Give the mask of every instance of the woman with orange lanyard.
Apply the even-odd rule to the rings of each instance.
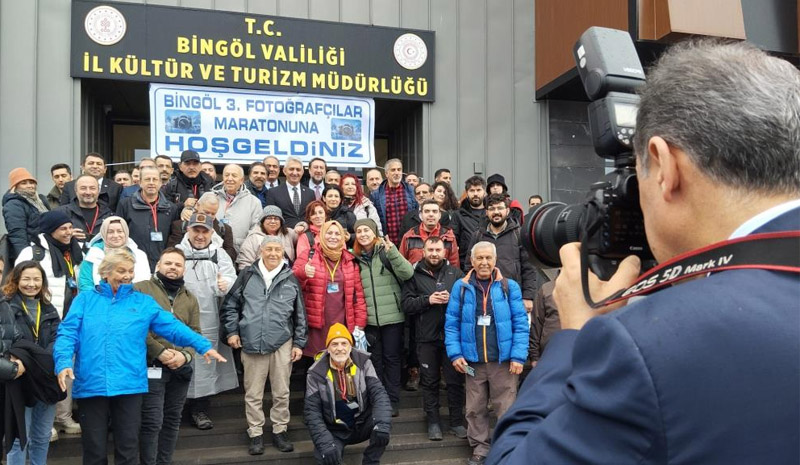
[[[70,218],[63,212],[58,210],[43,213],[39,218],[40,233],[38,239],[38,244],[34,243],[22,250],[17,259],[16,263],[31,260],[39,262],[44,270],[50,285],[49,290],[52,296],[51,300],[61,319],[66,314],[78,290],[77,283],[79,267],[83,260],[83,254],[81,245],[73,235],[73,227]]]
[[[29,260],[18,263],[13,270],[8,281],[3,289],[3,295],[0,306],[9,306],[14,316],[16,329],[23,340],[32,342],[49,352],[51,358],[58,327],[61,321],[55,308],[49,300],[49,292],[45,272],[38,262]],[[31,465],[46,464],[49,443],[57,405],[46,403],[36,398],[34,404],[25,408],[25,422],[27,434],[27,443],[24,449],[20,448],[20,440],[15,438],[13,446],[7,456],[7,465],[24,465],[28,455]],[[12,360],[24,371],[24,365],[12,356]]]
[[[343,323],[351,333],[362,332],[367,322],[367,311],[358,263],[355,258],[345,247],[348,235],[341,225],[335,221],[327,221],[322,226],[310,259],[306,257],[298,257],[292,269],[302,287],[308,323],[308,340],[303,352],[304,356],[313,357],[319,352],[326,349],[325,338],[330,327],[335,323]]]

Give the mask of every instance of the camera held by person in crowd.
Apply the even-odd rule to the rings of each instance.
[[[602,180],[591,185],[589,195],[584,203],[569,205],[559,202],[551,202],[540,205],[527,215],[523,235],[524,242],[533,261],[544,267],[560,267],[559,249],[568,242],[580,242],[584,293],[590,303],[587,280],[589,268],[601,279],[606,280],[613,274],[621,260],[630,255],[640,256],[643,271],[655,265],[645,234],[643,217],[639,204],[639,195],[632,144],[639,98],[634,92],[645,83],[644,72],[628,32],[592,26],[583,34],[575,45],[573,52],[584,87],[591,102],[588,110],[591,135],[597,156],[614,161],[614,170]]]

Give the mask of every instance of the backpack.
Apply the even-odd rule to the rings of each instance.
[[[308,260],[310,263],[314,256],[315,252],[314,246],[315,244],[314,234],[310,229],[305,231],[305,234],[308,240],[310,249],[309,250]]]
[[[382,272],[384,268],[385,270],[389,271],[394,278],[398,285],[402,288],[403,282],[404,281],[400,280],[394,271],[393,267],[386,254],[385,249],[381,248],[378,253],[379,258],[382,264]]]

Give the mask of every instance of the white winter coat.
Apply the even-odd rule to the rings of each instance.
[[[224,189],[224,185],[221,183],[213,188],[213,192],[219,197],[219,209],[216,216],[217,220],[231,228],[235,250],[238,253],[244,240],[247,236],[250,230],[258,224],[263,215],[261,203],[257,197],[251,194],[247,188],[243,185],[237,193],[232,202],[228,205],[226,195]]]

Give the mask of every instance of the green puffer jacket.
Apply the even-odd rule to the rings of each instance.
[[[375,326],[382,326],[404,322],[405,316],[401,309],[401,288],[397,281],[403,282],[413,277],[413,267],[399,252],[396,246],[391,247],[387,252],[382,244],[376,244],[371,257],[363,255],[358,258],[361,279],[363,285],[368,314],[368,325]],[[379,254],[384,253],[394,272],[394,276],[384,265]]]

